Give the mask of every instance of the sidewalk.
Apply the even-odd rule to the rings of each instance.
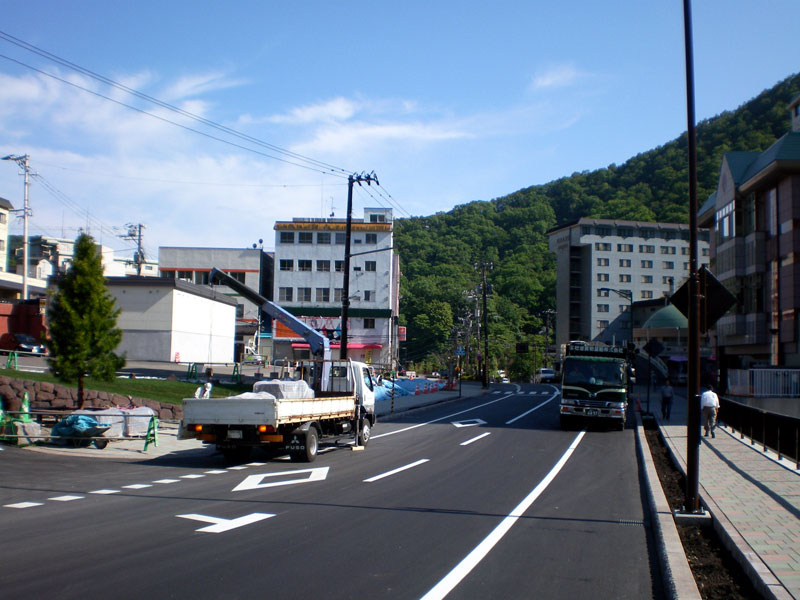
[[[720,413],[723,424],[717,426],[715,438],[700,437],[699,493],[702,505],[709,511],[721,539],[750,572],[752,580],[762,582],[756,587],[767,598],[800,598],[800,474],[789,461],[778,462],[776,453],[763,453],[760,446],[751,446],[748,438],[740,439],[740,435],[724,424],[724,414]],[[650,409],[658,423],[664,438],[685,475],[687,448],[687,403],[684,391],[675,395],[669,422],[661,420],[660,395],[651,389]],[[646,402],[642,399],[643,411]]]

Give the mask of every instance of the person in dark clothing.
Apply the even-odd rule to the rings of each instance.
[[[662,418],[667,421],[669,421],[671,411],[671,407],[674,393],[669,379],[666,380],[661,388],[661,404]]]

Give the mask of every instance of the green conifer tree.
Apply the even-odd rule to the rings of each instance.
[[[52,371],[62,382],[78,382],[78,406],[83,409],[85,403],[84,380],[87,376],[107,381],[113,378],[116,371],[124,365],[125,359],[114,353],[122,338],[122,331],[115,326],[120,311],[115,305],[115,300],[106,290],[100,252],[91,236],[83,233],[76,239],[73,262],[58,284],[58,290],[52,297],[48,311],[50,357],[48,361]]]

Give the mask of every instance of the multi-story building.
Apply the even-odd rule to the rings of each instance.
[[[159,266],[161,277],[178,279],[202,285],[209,285],[209,276],[211,269],[215,267],[233,277],[268,300],[272,300],[272,277],[273,273],[272,256],[259,248],[215,248],[159,247]],[[246,348],[264,357],[268,360],[272,360],[271,327],[271,320],[263,315],[259,307],[226,286],[212,286],[217,290],[237,300],[236,315],[235,357],[240,361],[245,355]]]
[[[13,207],[10,201],[0,197],[0,272],[6,272],[8,269],[8,250],[7,246],[8,240],[9,214]]]
[[[346,219],[295,218],[291,221],[276,222],[274,291],[275,302],[330,338],[334,357],[339,355],[344,284]],[[397,354],[396,324],[399,307],[399,259],[393,250],[393,225],[391,208],[365,208],[363,219],[352,219],[351,234],[347,349],[348,357],[389,368]],[[300,359],[309,356],[308,345],[293,332],[281,324],[276,324],[274,339],[276,358]]]
[[[800,368],[800,263],[795,256],[800,250],[800,119],[800,94],[789,103],[791,129],[764,152],[728,152],[723,157],[716,193],[711,198],[714,229],[712,256],[716,276],[737,298],[736,306],[715,324],[721,368],[748,367],[755,364]]]
[[[556,301],[556,342],[557,348],[571,340],[586,340],[619,343],[634,340],[638,345],[637,329],[645,319],[636,320],[635,303],[669,296],[685,282],[689,273],[689,225],[586,218],[582,218],[575,222],[549,231],[549,249],[556,254],[557,266]],[[698,266],[709,262],[709,231],[701,230],[698,237]]]

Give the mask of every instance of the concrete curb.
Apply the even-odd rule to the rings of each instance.
[[[672,512],[661,487],[642,424],[641,415],[636,412],[636,429],[637,451],[643,467],[643,473],[647,486],[649,506],[651,512],[659,557],[665,594],[672,600],[696,599],[700,600],[701,596],[690,568],[677,529]]]

